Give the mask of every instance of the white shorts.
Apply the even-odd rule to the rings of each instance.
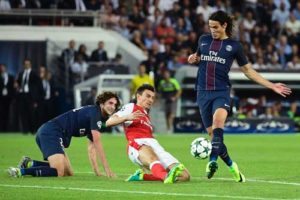
[[[156,139],[152,138],[137,138],[139,139],[134,139],[134,143],[135,142],[140,146],[145,145],[149,146],[153,149],[159,160],[162,164],[165,169],[167,169],[170,165],[175,163],[179,163],[179,162],[176,158],[166,151],[164,149],[158,142]],[[128,154],[129,158],[132,162],[141,166],[143,166],[140,160],[138,159],[139,153],[138,149],[130,145],[128,147]]]

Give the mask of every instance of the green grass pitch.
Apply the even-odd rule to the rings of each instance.
[[[126,152],[126,142],[123,135],[103,135],[102,139],[110,166],[117,175],[113,180],[105,177],[96,177],[92,172],[87,155],[87,138],[73,138],[71,145],[67,150],[75,173],[74,177],[58,178],[35,178],[31,177],[13,178],[8,176],[6,169],[11,166],[16,166],[21,156],[26,155],[40,160],[42,156],[35,142],[34,136],[15,134],[0,134],[0,200],[11,199],[15,200],[26,199],[81,199],[85,200],[92,199],[146,200],[185,199],[239,199],[260,200],[283,199],[300,199],[300,134],[274,135],[225,135],[225,141],[232,159],[236,161],[246,177],[247,183],[238,183],[234,182],[228,169],[223,162],[219,160],[219,169],[211,181],[205,178],[205,168],[207,160],[196,160],[190,154],[190,141],[201,135],[158,135],[157,138],[163,146],[186,166],[191,174],[191,181],[186,183],[180,183],[165,185],[161,182],[125,182],[126,177],[138,168],[128,160]]]

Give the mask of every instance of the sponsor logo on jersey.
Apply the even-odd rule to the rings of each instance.
[[[209,55],[203,55],[202,53],[200,59],[204,61],[208,61],[215,62],[223,64],[225,64],[226,60],[226,59],[216,56],[218,55],[218,52],[213,51],[209,51]]]

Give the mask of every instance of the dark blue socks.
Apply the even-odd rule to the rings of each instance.
[[[38,167],[34,167],[21,169],[21,174],[24,175],[31,175],[37,177],[56,177],[57,175],[57,170],[55,168],[51,168],[46,166],[40,166]]]
[[[230,167],[232,165],[232,161],[227,151],[227,148],[225,144],[223,143],[222,147],[221,148],[220,154],[219,155],[221,158],[226,164],[226,165]]]
[[[221,147],[222,147],[223,141],[223,129],[219,128],[215,128],[217,129],[213,129],[212,146],[212,151],[210,157],[210,161],[216,161],[219,155]]]
[[[50,166],[48,162],[39,161],[35,160],[32,160],[32,166],[31,167],[47,166],[49,167]]]
[[[218,157],[219,156],[220,156],[222,160],[227,164],[225,165],[231,166],[232,162],[227,151],[226,145],[225,145],[223,141],[224,141],[223,136],[224,130],[221,128],[215,128],[217,129],[213,129],[212,146],[212,151],[210,157],[210,161],[216,161]]]

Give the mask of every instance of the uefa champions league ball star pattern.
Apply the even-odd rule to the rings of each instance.
[[[199,137],[192,141],[191,146],[191,152],[192,156],[198,159],[206,159],[210,155],[212,150],[212,146],[211,142],[207,139],[202,137]]]

